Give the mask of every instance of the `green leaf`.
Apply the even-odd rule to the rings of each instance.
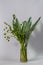
[[[32,17],[29,17],[28,22],[29,23],[30,22]]]
[[[21,29],[22,34],[24,34],[27,28],[27,22],[25,20],[22,24],[22,31]]]
[[[33,24],[30,30],[31,34],[32,32],[35,28],[37,24],[41,18],[40,16],[37,21]]]
[[[17,18],[16,17],[14,13],[13,15],[13,19]]]

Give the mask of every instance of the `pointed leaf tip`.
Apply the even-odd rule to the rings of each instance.
[[[13,19],[17,18],[16,17],[15,13],[14,15],[13,13]]]

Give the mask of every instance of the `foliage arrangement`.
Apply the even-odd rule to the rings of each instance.
[[[37,24],[41,18],[40,16],[34,24],[32,24],[31,17],[26,21],[27,20],[23,21],[20,25],[18,18],[14,15],[16,14],[13,14],[12,26],[5,22],[4,23],[6,26],[4,30],[5,31],[4,36],[5,39],[6,37],[6,40],[10,41],[10,37],[14,37],[19,41],[20,45],[20,61],[25,62],[27,61],[27,47],[29,38],[32,32],[35,28]],[[10,35],[9,36],[9,34],[10,34]]]

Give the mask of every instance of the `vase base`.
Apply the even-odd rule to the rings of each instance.
[[[21,60],[20,58],[20,62],[27,62],[29,60],[25,59],[27,60]]]

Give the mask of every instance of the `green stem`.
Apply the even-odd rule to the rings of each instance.
[[[27,47],[24,47],[24,45],[21,45],[20,52],[20,61],[23,62],[27,62]]]

